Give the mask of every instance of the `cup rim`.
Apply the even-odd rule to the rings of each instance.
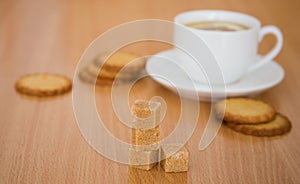
[[[185,27],[187,26],[179,20],[183,17],[189,16],[193,14],[198,14],[202,13],[211,14],[215,13],[224,14],[233,14],[239,16],[241,16],[248,19],[251,19],[252,22],[254,22],[254,26],[252,26],[248,29],[246,30],[236,31],[230,32],[232,31],[220,31],[216,30],[212,31],[208,30],[202,30],[188,27],[191,29],[210,34],[218,33],[219,34],[230,34],[245,33],[253,31],[255,29],[260,28],[261,24],[261,22],[255,17],[251,15],[239,12],[234,11],[222,10],[194,10],[190,11],[186,11],[178,14],[174,17],[174,23],[181,25]]]

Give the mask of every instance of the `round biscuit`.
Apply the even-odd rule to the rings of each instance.
[[[119,73],[115,73],[108,71],[104,69],[102,69],[99,74],[98,77],[99,78],[103,77],[106,78],[114,79],[118,77],[119,79],[128,80],[133,78],[134,76],[134,74],[130,73],[124,73],[126,72]]]
[[[275,115],[275,119],[269,122],[260,124],[238,124],[227,122],[226,123],[227,126],[235,131],[245,134],[249,135],[258,136],[272,136],[281,135],[290,131],[292,126],[288,118],[280,114]]]
[[[119,51],[115,53],[108,52],[101,54],[94,60],[94,62],[98,67],[102,66],[102,68],[108,71],[118,71],[125,67],[124,72],[130,72],[128,73],[134,72],[138,72],[142,70],[145,66],[146,60],[146,58],[138,55],[121,51]],[[134,63],[128,64],[132,61],[136,61]]]
[[[15,84],[15,89],[20,93],[31,96],[41,96],[39,97],[48,96],[52,96],[62,94],[67,92],[71,90],[72,86],[72,81],[68,78],[64,76],[56,74],[42,73],[37,73],[33,74],[30,74],[23,76],[20,78],[18,80]]]
[[[105,78],[100,78],[93,76],[85,70],[84,69],[79,72],[78,76],[80,80],[87,83],[94,84],[96,83],[98,85],[110,85],[112,84],[114,80],[113,79]]]
[[[261,101],[248,98],[231,98],[229,99],[225,99],[220,101],[216,103],[214,107],[217,117],[222,118],[222,116],[224,120],[228,122],[244,124],[257,124],[269,121],[275,118],[276,112],[273,107]]]
[[[105,78],[113,80],[114,79],[117,77],[124,80],[132,79],[137,73],[135,73],[131,72],[131,73],[121,71],[123,72],[121,73],[117,71],[107,71],[107,70],[103,68],[100,71],[99,69],[95,64],[91,63],[84,68],[90,75],[95,76],[97,76],[99,78]]]
[[[121,84],[129,81],[131,80],[120,79],[116,80],[116,79],[107,78],[103,77],[97,77],[93,76],[85,70],[84,69],[80,71],[78,75],[79,79],[84,82],[92,84],[101,85],[112,85],[114,81],[115,82],[119,84]]]

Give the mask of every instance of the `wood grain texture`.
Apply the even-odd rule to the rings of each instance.
[[[188,183],[300,183],[299,175],[300,171],[300,126],[298,122],[300,105],[299,95],[300,83],[299,77],[300,59],[299,51],[300,45],[300,39],[299,35],[300,1],[296,0],[264,0],[241,1],[231,0],[192,0],[184,1],[176,0],[154,1],[142,0],[124,1],[120,0],[100,1],[43,0],[39,1],[29,0],[1,0],[0,5],[0,121],[0,183]],[[203,152],[198,151],[197,147],[208,118],[211,106],[207,103],[200,103],[201,107],[200,116],[197,128],[186,146],[190,153],[190,167],[188,173],[165,174],[159,166],[148,172],[133,169],[106,159],[91,148],[85,141],[81,135],[74,116],[72,106],[72,97],[70,93],[57,98],[42,100],[31,99],[21,96],[15,92],[13,87],[16,80],[22,75],[34,72],[48,72],[64,74],[72,78],[78,61],[83,52],[93,39],[108,29],[128,21],[139,19],[152,18],[172,20],[175,15],[181,12],[196,9],[222,9],[239,11],[251,14],[261,19],[263,25],[270,24],[276,25],[282,29],[284,36],[284,46],[276,61],[281,64],[286,72],[286,76],[281,84],[257,97],[271,104],[280,112],[288,116],[292,123],[293,127],[291,132],[285,136],[272,138],[258,138],[239,134],[223,126],[214,142]],[[131,101],[137,98],[149,98],[156,95],[162,96],[166,101],[169,107],[163,125],[163,132],[164,136],[171,132],[176,125],[180,110],[180,100],[177,95],[164,88],[148,78],[137,83],[130,94]],[[129,141],[129,130],[122,126],[115,115],[111,106],[110,89],[106,87],[97,87],[96,94],[97,108],[107,127],[118,139]],[[170,48],[169,45],[158,43],[144,43],[130,46],[126,49],[143,55],[152,54]],[[274,42],[273,38],[267,37],[261,47],[261,52],[267,51]]]

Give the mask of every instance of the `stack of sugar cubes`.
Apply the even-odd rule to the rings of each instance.
[[[187,149],[180,144],[172,144],[164,145],[160,146],[160,125],[161,105],[159,102],[143,100],[136,100],[131,108],[132,120],[132,135],[131,139],[132,143],[132,146],[129,151],[129,162],[131,166],[139,169],[146,170],[151,170],[162,158],[161,164],[162,168],[167,172],[183,172],[188,170],[188,153]]]

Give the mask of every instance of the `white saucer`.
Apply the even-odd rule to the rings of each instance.
[[[196,100],[206,101],[210,101],[212,95],[224,94],[224,86],[219,88],[214,86],[213,88],[208,85],[192,82],[187,75],[174,61],[176,61],[175,54],[176,51],[172,49],[167,51],[161,52],[149,58],[146,66],[146,70],[151,77],[157,82],[169,89],[175,92],[178,92],[182,97],[191,99]],[[226,97],[248,96],[256,95],[280,83],[284,77],[284,71],[280,65],[273,61],[272,61],[267,64],[259,69],[242,77],[239,81],[232,84],[227,84],[225,87]],[[193,95],[197,94],[198,96]]]

